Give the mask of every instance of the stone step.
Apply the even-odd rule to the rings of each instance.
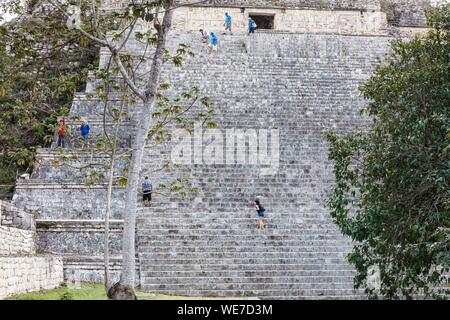
[[[340,235],[334,235],[319,233],[314,234],[290,235],[266,235],[263,230],[261,234],[249,235],[242,234],[238,236],[232,235],[233,236],[219,235],[197,234],[189,234],[181,235],[177,234],[163,235],[156,233],[153,234],[149,233],[143,233],[139,230],[140,243],[143,245],[156,241],[170,241],[174,243],[178,242],[182,243],[187,242],[194,243],[197,241],[208,241],[212,243],[230,241],[237,241],[241,245],[245,245],[248,243],[253,243],[256,241],[276,244],[276,243],[289,241],[312,240],[318,240],[341,241],[345,239]]]
[[[163,260],[157,255],[149,256],[149,253],[140,253],[139,261],[143,265],[164,265],[168,264],[171,265],[175,264],[192,265],[208,265],[212,264],[216,265],[220,262],[221,267],[230,264],[247,264],[255,266],[255,265],[266,264],[270,263],[274,265],[295,264],[299,265],[306,264],[328,263],[329,264],[341,264],[345,263],[345,254],[328,253],[320,254],[298,257],[298,255],[293,257],[274,258],[273,255],[269,257],[261,257],[257,256],[251,257],[218,257],[212,258],[208,255],[205,257],[200,258],[196,257],[192,258],[166,257],[168,260]]]
[[[223,214],[224,213],[203,215],[203,213],[192,216],[180,216],[180,214],[166,212],[166,214],[155,217],[150,213],[145,216],[142,215],[137,218],[137,223],[150,224],[167,224],[171,223],[176,224],[181,223],[182,225],[189,224],[198,224],[215,223],[227,225],[241,224],[245,224],[254,219],[256,215],[242,212],[238,214],[229,213],[231,215]],[[271,212],[269,217],[265,220],[277,224],[281,223],[288,224],[296,224],[300,223],[307,224],[321,224],[332,225],[331,216],[319,217],[315,217],[298,215],[294,213],[290,215],[286,214],[283,215]]]
[[[164,264],[141,264],[141,270],[152,272],[216,272],[221,269],[224,272],[253,272],[256,270],[254,264],[222,264],[215,262],[207,264],[172,264],[168,263]],[[266,272],[274,271],[272,272],[298,271],[296,270],[316,272],[322,271],[324,272],[337,271],[345,271],[354,272],[354,268],[344,261],[329,263],[324,260],[326,259],[318,259],[318,263],[310,263],[307,261],[301,264],[273,264],[269,262],[258,264],[258,271],[263,270]]]
[[[208,212],[200,211],[188,213],[171,210],[160,212],[155,212],[153,206],[149,207],[143,207],[139,209],[138,222],[152,221],[164,221],[164,219],[168,219],[171,221],[177,221],[177,219],[185,219],[213,221],[225,219],[236,220],[242,220],[254,218],[255,214],[254,208],[249,206],[251,200],[247,199],[247,205],[242,209],[248,209],[248,211],[222,211]],[[299,206],[299,210],[295,212],[286,212],[272,211],[268,214],[270,219],[279,219],[283,221],[292,221],[302,220],[307,221],[314,220],[327,221],[332,218],[327,210],[323,206],[319,207],[316,207],[311,204]],[[301,210],[305,208],[306,206],[307,210]]]
[[[251,260],[266,259],[273,259],[274,261],[282,261],[286,259],[317,258],[322,258],[332,257],[345,259],[348,254],[343,248],[342,250],[316,251],[283,252],[278,251],[268,252],[189,252],[145,252],[141,252],[139,258],[143,260],[159,259],[164,261],[185,260],[207,259],[224,260],[228,259],[232,260],[239,259],[247,259]]]
[[[228,230],[230,231],[241,230],[246,233],[248,230],[255,229],[256,225],[256,216],[252,222],[244,223],[226,224],[210,222],[212,223],[183,223],[175,224],[177,223],[165,224],[142,224],[142,230],[180,230],[203,231],[213,230],[217,231]],[[286,223],[274,223],[269,219],[265,220],[266,228],[265,230],[274,230],[291,232],[293,230],[297,230],[301,231],[306,230],[315,230],[338,231],[338,227],[331,223],[326,224]]]
[[[318,291],[316,292],[303,291],[301,297],[296,293],[292,293],[292,294],[285,290],[266,290],[250,291],[228,290],[219,291],[209,290],[185,290],[181,291],[175,290],[159,290],[157,293],[169,295],[177,295],[179,291],[181,293],[179,294],[194,297],[213,297],[218,298],[222,297],[226,298],[228,297],[243,298],[251,300],[257,299],[258,300],[366,300],[365,296],[361,293],[355,293],[347,291],[336,290],[331,293]]]
[[[296,299],[313,299],[317,297],[331,297],[335,296],[339,297],[346,296],[359,296],[355,290],[347,288],[315,289],[306,289],[299,287],[294,287],[287,285],[283,287],[273,288],[258,288],[246,289],[248,288],[229,285],[224,285],[219,288],[217,286],[213,289],[201,289],[185,287],[181,286],[165,288],[157,285],[153,285],[149,286],[145,285],[141,287],[145,291],[163,294],[174,295],[182,295],[196,297],[256,297],[261,298],[266,297],[268,298],[276,296],[281,297],[292,297]],[[212,283],[210,287],[214,287]]]
[[[253,227],[257,218],[256,213],[255,216],[246,218],[216,219],[212,218],[210,222],[205,219],[187,219],[183,218],[171,219],[166,219],[158,223],[157,221],[141,220],[137,221],[142,225],[153,226],[157,228],[162,228],[167,229],[178,228],[182,229],[187,228],[206,228],[213,225],[215,229],[219,227],[234,229]],[[325,220],[316,220],[299,218],[285,221],[279,218],[275,219],[270,217],[267,217],[263,220],[274,228],[284,229],[287,228],[296,228],[304,226],[319,228],[328,228],[332,229],[337,227],[331,219]]]
[[[185,279],[190,280],[197,278],[208,278],[209,280],[218,278],[229,277],[251,278],[272,277],[299,277],[308,278],[315,277],[320,280],[324,277],[353,277],[357,273],[353,270],[304,270],[300,269],[292,270],[266,270],[263,268],[256,270],[243,271],[229,270],[217,270],[193,271],[176,271],[172,270],[168,271],[157,271],[145,266],[141,270],[141,277],[144,278],[149,279],[153,277],[160,279],[166,279],[171,278],[180,279],[180,281],[184,281]]]
[[[205,228],[201,229],[180,229],[174,228],[170,229],[164,228],[155,228],[151,226],[142,225],[139,229],[141,233],[147,233],[151,234],[156,232],[160,235],[184,235],[193,236],[197,235],[204,236],[225,235],[232,236],[241,236],[243,231],[241,230],[222,228],[218,229]],[[294,228],[279,230],[270,228],[270,226],[263,230],[257,229],[256,226],[253,228],[244,229],[246,234],[256,236],[266,235],[267,236],[286,237],[290,235],[299,237],[304,234],[318,234],[320,235],[325,234],[329,235],[342,236],[339,230],[331,230],[327,228],[309,228],[308,226],[304,228]]]
[[[138,243],[141,252],[152,252],[153,254],[160,253],[166,253],[172,255],[184,254],[215,253],[228,253],[226,254],[249,253],[255,254],[258,253],[272,253],[276,254],[281,253],[295,253],[318,252],[351,252],[352,247],[348,245],[344,246],[343,245],[325,246],[305,246],[301,247],[297,246],[286,246],[282,245],[278,246],[267,246],[263,244],[259,246],[241,246],[241,245],[234,247],[208,246],[181,246],[165,247],[142,245],[139,241]]]
[[[248,219],[248,222],[235,223],[231,222],[222,223],[218,222],[207,222],[203,223],[199,222],[185,223],[163,223],[159,224],[155,223],[140,223],[144,229],[164,229],[203,230],[213,229],[218,230],[242,230],[244,231],[256,228],[257,216]],[[338,230],[338,226],[331,221],[327,223],[289,222],[291,223],[279,222],[279,220],[274,221],[269,218],[265,218],[264,221],[266,225],[266,230],[294,230],[311,229],[334,230]]]
[[[240,247],[256,249],[262,247],[276,248],[285,247],[317,247],[331,245],[341,247],[347,247],[351,245],[351,241],[347,240],[323,239],[301,240],[288,240],[276,242],[277,241],[259,240],[249,241],[227,240],[221,241],[207,240],[185,241],[159,240],[147,241],[145,236],[138,236],[138,242],[140,247],[150,250],[153,248],[170,249],[182,247],[189,247],[198,248],[215,247],[213,248],[221,247],[225,249],[229,248],[233,249],[234,248]]]
[[[202,277],[147,277],[141,275],[141,279],[146,283],[146,286],[159,285],[159,288],[168,288],[174,286],[186,286],[191,285],[192,289],[197,288],[201,288],[212,283],[217,288],[231,284],[239,288],[252,286],[257,287],[261,286],[264,288],[274,288],[288,286],[297,286],[303,289],[325,289],[338,288],[343,289],[348,288],[352,288],[353,280],[353,276],[293,276],[289,277],[283,276],[235,277],[218,277],[213,280],[210,276]]]

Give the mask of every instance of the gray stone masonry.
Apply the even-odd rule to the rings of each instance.
[[[426,20],[425,11],[430,6],[431,0],[319,0],[244,0],[212,0],[205,3],[193,5],[199,7],[212,7],[210,6],[229,8],[241,8],[246,10],[250,10],[255,8],[262,9],[272,9],[276,8],[314,10],[340,10],[353,11],[351,10],[374,12],[384,12],[394,16],[388,22],[394,26],[409,26],[422,27],[426,26]],[[127,7],[128,2],[123,0],[104,0],[103,5],[105,9],[115,9]],[[178,0],[180,4],[197,2],[192,0]]]
[[[19,229],[33,231],[36,229],[35,220],[33,215],[18,208],[13,206],[7,202],[0,200],[0,225],[12,227]]]
[[[63,262],[61,257],[50,255],[37,254],[35,222],[32,215],[5,202],[0,202],[1,215],[0,234],[0,300],[13,294],[22,293],[44,289],[51,289],[60,285],[63,281]]]
[[[23,255],[31,255],[35,253],[36,249],[34,236],[34,232],[32,231],[2,226],[0,226],[0,256],[9,256],[22,254]]]
[[[63,263],[61,258],[56,256],[44,256],[40,255],[36,256],[0,256],[0,300],[14,294],[36,291],[47,289],[52,289],[58,287],[63,281]]]
[[[378,0],[297,0],[221,0],[211,0],[204,3],[194,5],[197,6],[204,6],[209,7],[213,6],[220,7],[260,8],[299,8],[322,9],[343,9],[350,10],[348,9],[361,10],[379,10],[380,6]],[[125,7],[129,2],[122,0],[104,0],[103,3],[104,8],[116,8]],[[191,0],[177,0],[177,4],[188,4],[198,2]]]
[[[202,6],[209,6],[214,5],[228,7],[241,7],[250,8],[254,7],[271,8],[283,7],[284,8],[296,8],[335,9],[378,10],[380,8],[378,0],[320,0],[322,1],[314,0],[241,0],[211,0],[203,4],[199,4]],[[192,3],[192,0],[179,0],[178,3]]]
[[[161,80],[173,85],[172,96],[198,85],[204,95],[211,96],[219,129],[278,129],[280,149],[279,169],[272,175],[261,175],[261,165],[247,164],[193,164],[168,172],[159,171],[150,175],[154,187],[180,177],[188,177],[199,194],[183,199],[174,195],[167,198],[154,194],[154,205],[144,209],[138,194],[139,216],[137,226],[138,282],[144,290],[170,294],[213,296],[243,296],[285,299],[338,299],[363,298],[362,294],[353,290],[352,278],[355,272],[345,259],[352,246],[351,241],[341,235],[324,205],[324,200],[333,183],[332,165],[327,159],[326,131],[332,129],[344,134],[367,125],[367,121],[358,112],[365,103],[358,90],[387,51],[390,38],[383,36],[351,36],[311,34],[259,33],[251,37],[241,34],[219,37],[219,50],[209,55],[198,34],[178,31],[170,34],[169,48],[173,50],[181,42],[190,44],[197,56],[186,60],[181,68],[165,65]],[[103,183],[86,188],[84,172],[53,166],[51,162],[59,157],[57,151],[39,150],[39,164],[29,181],[19,181],[13,203],[36,214],[40,248],[63,255],[67,279],[73,276],[92,281],[102,281],[102,231],[107,188]],[[111,242],[112,266],[116,276],[120,266],[120,259],[124,190],[116,187],[113,197],[114,204]],[[94,84],[88,84],[89,94],[77,94],[70,116],[86,117],[93,123],[98,123],[102,102],[92,94]],[[148,143],[143,168],[146,173],[156,170],[164,161],[170,161],[175,141],[159,145]],[[262,196],[267,215],[267,229],[258,231],[252,202],[256,196]],[[142,51],[142,46],[132,40],[124,50],[136,53]],[[79,163],[88,163],[91,159],[88,151],[79,152]],[[107,52],[102,50],[101,63],[107,61]],[[148,64],[143,64],[140,72],[148,72]],[[132,139],[133,130],[131,126],[128,132]],[[224,148],[224,153],[229,155],[230,149]]]

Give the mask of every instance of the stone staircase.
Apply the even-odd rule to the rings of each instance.
[[[189,43],[196,57],[187,59],[181,69],[166,63],[161,80],[172,84],[171,96],[198,86],[204,95],[211,96],[220,130],[233,129],[279,129],[280,147],[279,168],[274,175],[261,175],[260,165],[246,164],[192,164],[166,172],[156,170],[165,162],[170,162],[174,141],[158,145],[149,142],[143,167],[156,188],[160,183],[168,184],[177,177],[188,177],[199,193],[186,197],[154,195],[152,207],[140,207],[137,229],[137,251],[140,285],[144,290],[169,294],[200,296],[221,296],[296,299],[335,299],[363,298],[362,294],[353,290],[352,279],[354,271],[344,258],[351,248],[351,242],[341,235],[324,206],[324,199],[333,182],[332,167],[327,160],[327,146],[323,135],[330,128],[343,134],[367,123],[358,113],[364,102],[357,89],[370,76],[374,65],[386,52],[389,38],[384,36],[351,36],[311,34],[260,33],[250,37],[243,34],[220,36],[220,49],[208,55],[198,33],[172,31],[169,46],[173,51],[180,42]],[[42,248],[63,255],[66,273],[78,269],[86,280],[101,281],[102,227],[106,189],[104,184],[87,187],[82,184],[85,178],[81,173],[54,167],[51,161],[59,156],[56,151],[40,150],[39,156],[42,160],[29,181],[20,181],[13,202],[35,213],[38,219],[39,243]],[[76,96],[70,115],[88,118],[94,125],[100,123],[101,101],[94,93],[95,80],[87,85],[87,92]],[[114,192],[113,218],[115,222],[112,240],[114,270],[119,270],[124,189],[118,188]],[[262,196],[267,212],[267,230],[256,230],[256,215],[251,205],[256,196]],[[122,139],[124,147],[128,145],[133,129],[127,121]],[[125,49],[130,52],[142,51],[142,44],[131,42]],[[92,156],[83,151],[80,155],[80,163],[87,162]],[[100,64],[104,66],[109,58],[106,51],[102,50]],[[143,63],[140,72],[148,71],[149,64]],[[110,104],[118,104],[113,98]]]
[[[196,296],[221,296],[295,299],[318,298],[356,298],[361,297],[352,290],[351,283],[354,272],[343,258],[350,248],[350,242],[343,238],[330,219],[313,216],[300,218],[295,214],[268,213],[267,229],[257,231],[254,214],[241,212],[201,213],[188,214],[178,213],[151,214],[150,210],[139,219],[139,253],[141,281],[144,290]]]
[[[199,191],[197,195],[183,199],[172,196],[168,198],[154,196],[154,205],[150,208],[142,208],[138,224],[138,247],[140,266],[141,284],[144,290],[169,294],[180,294],[196,296],[239,296],[282,299],[355,299],[364,297],[362,293],[353,290],[352,282],[354,271],[346,261],[346,256],[351,249],[351,242],[342,236],[324,206],[325,196],[333,182],[324,135],[329,128],[344,133],[366,124],[357,111],[365,104],[358,93],[358,88],[369,76],[375,63],[383,56],[387,49],[385,37],[369,37],[267,33],[249,37],[243,35],[225,36],[218,51],[209,55],[200,50],[196,58],[189,60],[178,70],[168,66],[163,75],[163,80],[172,84],[178,90],[186,90],[191,86],[199,86],[203,93],[211,96],[220,129],[236,128],[253,129],[280,129],[280,164],[278,172],[272,176],[263,176],[256,165],[190,165],[168,172],[151,174],[153,184],[168,183],[177,177],[188,177]],[[156,171],[161,162],[169,161],[172,144],[168,143],[162,146],[148,145],[144,169],[148,172]],[[251,206],[255,196],[262,196],[267,212],[267,230],[256,230],[256,214]]]

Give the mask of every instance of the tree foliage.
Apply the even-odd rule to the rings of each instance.
[[[16,172],[31,171],[36,148],[47,146],[51,143],[58,116],[65,115],[69,110],[74,93],[82,90],[86,80],[88,70],[93,68],[96,63],[99,46],[77,32],[66,27],[66,18],[52,8],[39,6],[37,1],[29,0],[22,7],[19,1],[8,2],[3,9],[15,14],[16,18],[0,26],[0,86],[0,176],[7,177],[0,181],[1,185],[14,184]],[[11,188],[0,188],[3,192],[10,194]]]
[[[391,45],[392,49],[385,63],[377,68],[374,74],[361,90],[369,103],[363,112],[373,120],[367,131],[354,133],[343,138],[331,132],[327,136],[330,145],[329,158],[333,161],[336,183],[327,203],[336,222],[343,233],[355,240],[355,246],[348,259],[356,268],[355,287],[364,288],[370,298],[412,298],[423,294],[430,297],[448,297],[449,292],[447,278],[450,266],[450,214],[449,210],[450,146],[450,6],[445,6],[428,16],[432,29],[427,35],[416,37],[410,41],[394,40]],[[379,270],[379,286],[374,286],[367,282],[373,267]]]
[[[106,116],[109,112],[114,119],[116,111],[108,109],[108,96],[110,92],[101,86],[96,89],[105,105],[103,115],[103,136],[101,140],[108,143],[103,146],[97,142],[93,150],[109,154],[106,167],[109,174],[107,209],[104,231],[108,231],[108,222],[111,205],[111,194],[115,178],[114,165],[120,153],[131,155],[126,169],[127,176],[122,175],[117,182],[126,186],[126,195],[122,244],[122,270],[119,282],[110,287],[106,278],[107,295],[112,299],[136,299],[133,290],[135,283],[135,253],[136,247],[135,234],[137,211],[136,195],[139,191],[139,183],[141,175],[144,150],[149,140],[154,140],[159,143],[169,138],[172,134],[165,126],[171,123],[184,127],[194,121],[191,116],[186,115],[198,102],[202,109],[196,116],[208,126],[216,126],[215,122],[209,120],[213,113],[209,105],[209,97],[199,97],[200,91],[195,87],[189,92],[183,92],[180,97],[173,97],[173,92],[165,96],[164,91],[170,89],[170,85],[159,83],[163,64],[171,61],[176,67],[182,64],[184,55],[192,55],[186,44],[179,44],[175,54],[171,54],[167,47],[168,34],[172,24],[173,11],[178,7],[173,0],[162,0],[133,3],[123,10],[108,12],[99,9],[99,0],[82,1],[76,5],[50,0],[46,1],[67,18],[67,25],[88,39],[104,47],[110,55],[107,69],[100,69],[96,74],[97,78],[103,80],[106,87],[114,91],[120,89],[119,82],[112,84],[110,77],[120,75],[121,80],[126,86],[125,91],[133,94],[127,99],[133,110],[129,116],[133,136],[128,150],[118,150],[117,135],[110,136],[106,129]],[[168,186],[160,185],[158,189],[164,189],[185,196],[195,190],[189,187],[189,180],[179,177]],[[142,44],[144,53],[126,51],[128,41],[134,39]],[[101,172],[92,168],[105,167],[101,164],[90,164],[87,167],[94,179],[102,179]],[[114,128],[119,129],[123,113],[119,111],[118,119],[114,120]],[[105,275],[108,275],[108,254],[105,255]],[[105,254],[108,246],[108,232],[105,232]],[[149,72],[142,73],[138,71],[149,67]]]

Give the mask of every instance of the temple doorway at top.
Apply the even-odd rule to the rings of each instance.
[[[248,16],[254,20],[257,26],[257,29],[264,30],[273,30],[274,28],[274,20],[275,16],[273,13],[272,15],[268,14],[254,14],[250,13]]]

